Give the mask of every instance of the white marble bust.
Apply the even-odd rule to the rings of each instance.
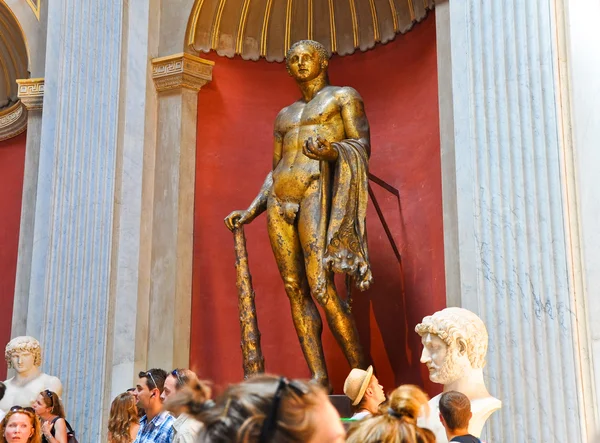
[[[426,317],[414,329],[421,337],[424,346],[420,362],[427,365],[431,381],[444,385],[443,391],[458,391],[466,395],[471,402],[472,417],[468,430],[472,435],[480,437],[485,422],[493,412],[501,408],[501,401],[491,396],[485,386],[483,375],[488,344],[488,334],[483,321],[474,313],[462,308],[450,307]],[[440,394],[429,401],[431,412],[429,416],[420,420],[419,425],[435,432],[438,443],[448,442],[444,428],[439,419],[439,404]]]
[[[15,369],[16,375],[5,381],[6,391],[4,398],[0,402],[0,410],[7,411],[13,406],[18,405],[24,407],[30,406],[37,397],[39,393],[47,389],[56,393],[60,397],[62,397],[62,384],[58,378],[44,373],[40,370],[41,362],[41,347],[39,342],[35,338],[27,336],[21,336],[15,338],[8,343],[5,350],[5,357],[9,368]]]

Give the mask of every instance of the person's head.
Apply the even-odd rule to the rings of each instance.
[[[4,397],[6,390],[6,385],[2,382],[0,380],[0,399],[1,401]]]
[[[147,410],[156,410],[162,405],[162,401],[160,397],[164,389],[164,385],[167,375],[166,371],[156,368],[145,371],[139,372],[139,377],[134,394],[133,394],[137,401],[137,405]]]
[[[204,425],[200,440],[215,443],[235,442],[256,443],[298,442],[311,443],[327,442],[331,443],[344,442],[345,433],[339,415],[329,400],[322,387],[314,383],[295,380],[291,381],[281,377],[260,374],[243,382],[229,387],[217,400],[215,406],[196,416]]]
[[[60,399],[57,394],[49,390],[44,390],[39,393],[36,399],[33,403],[33,408],[38,416],[44,418],[48,416],[57,416],[61,418],[65,418],[64,411]]]
[[[199,380],[196,376],[188,378],[186,384],[176,391],[175,394],[169,395],[164,404],[164,408],[176,416],[178,416],[182,413],[186,413],[192,416],[197,416],[214,406],[214,402],[210,398],[211,394],[211,390],[209,386],[209,382]]]
[[[416,326],[415,331],[421,336],[424,347],[420,361],[428,366],[431,381],[442,384],[449,384],[468,374],[471,369],[482,369],[485,365],[485,359],[488,343],[488,335],[485,325],[477,315],[465,309],[452,307],[444,309],[424,318],[422,322]]]
[[[377,378],[373,373],[373,367],[369,366],[366,370],[356,368],[352,369],[345,381],[343,389],[345,395],[350,398],[352,404],[357,410],[366,409],[373,413],[377,412],[377,407],[386,400],[385,394],[382,387],[379,383]]]
[[[167,400],[170,396],[181,390],[182,388],[186,386],[193,380],[197,378],[195,373],[189,369],[185,369],[177,368],[172,371],[167,377],[164,384],[164,388],[160,398],[164,401]]]
[[[435,434],[428,430],[420,428],[416,425],[407,417],[397,417],[388,413],[383,413],[360,421],[350,428],[348,432],[347,443],[436,443]]]
[[[286,66],[289,74],[298,82],[305,82],[313,80],[323,73],[326,74],[329,56],[324,46],[318,42],[311,40],[302,40],[293,44],[288,51],[286,55]]]
[[[467,396],[457,391],[449,391],[442,394],[439,402],[440,420],[448,432],[463,431],[468,429],[469,422],[472,416],[470,401]]]
[[[19,406],[13,406],[6,415],[0,424],[0,443],[41,443],[41,425],[34,411],[31,407],[23,408]]]
[[[429,413],[429,398],[425,392],[415,385],[401,385],[392,392],[389,397],[389,403],[388,414],[398,418],[403,418],[405,421],[416,424],[418,416],[428,417]]]
[[[138,423],[138,412],[136,406],[136,400],[130,393],[126,392],[119,395],[112,401],[108,423],[108,430],[111,436],[111,442],[116,443],[130,443],[130,428],[132,424]]]
[[[28,336],[20,336],[13,339],[6,345],[5,352],[5,357],[9,369],[14,368],[17,373],[29,372],[32,368],[41,366],[41,348],[40,344],[35,338]]]

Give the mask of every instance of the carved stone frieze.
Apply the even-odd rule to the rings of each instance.
[[[155,85],[158,92],[180,88],[184,88],[199,91],[203,85],[212,80],[212,71],[214,62],[197,57],[190,54],[180,53],[169,56],[152,59],[152,74]]]
[[[27,124],[27,113],[22,103],[18,101],[10,107],[4,110],[0,111],[0,141],[6,140],[16,136],[25,131]]]
[[[43,105],[44,85],[44,78],[32,78],[28,79],[17,79],[18,87],[18,96],[23,104],[29,111],[34,110],[41,110]]]

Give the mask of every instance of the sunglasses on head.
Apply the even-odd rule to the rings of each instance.
[[[152,389],[158,389],[158,386],[151,372],[149,371],[147,371],[145,375],[149,376],[152,381],[154,385],[154,388]]]
[[[171,373],[172,376],[176,377],[179,383],[179,385],[184,385],[184,382],[179,373],[178,369],[174,369]]]
[[[270,409],[262,426],[259,438],[259,443],[268,443],[272,438],[276,430],[278,413],[281,401],[287,389],[289,389],[300,397],[306,395],[309,391],[307,387],[299,382],[294,380],[291,381],[284,377],[281,377],[273,397],[273,400]]]
[[[10,408],[10,412],[14,412],[23,411],[29,412],[33,414],[35,414],[34,408],[30,407],[14,406]]]
[[[44,393],[48,398],[50,398],[52,403],[51,406],[52,407],[54,406],[53,395],[51,391],[49,390],[45,390]]]

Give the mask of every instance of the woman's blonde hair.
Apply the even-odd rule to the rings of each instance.
[[[130,429],[132,424],[138,424],[138,417],[135,398],[130,393],[121,393],[113,401],[111,405],[110,414],[108,424],[108,430],[111,438],[111,442],[116,443],[131,443]]]
[[[208,408],[195,417],[205,425],[199,441],[210,443],[257,443],[262,438],[273,443],[307,442],[316,431],[316,406],[328,400],[321,386],[313,383],[295,380],[290,381],[282,377],[259,375],[238,384],[230,386],[217,400],[215,406]]]
[[[384,413],[363,420],[349,430],[348,434],[347,443],[435,443],[435,435],[430,431],[416,426],[417,418],[421,412],[427,410],[428,404],[428,396],[419,387],[412,385],[404,385],[399,387],[390,394],[388,408]]]
[[[3,420],[0,423],[0,443],[6,443],[5,433],[8,422],[13,415],[19,414],[23,414],[30,418],[33,429],[33,432],[31,436],[27,441],[27,443],[41,443],[41,425],[39,419],[36,415],[32,408],[27,408],[13,407],[5,416]]]

